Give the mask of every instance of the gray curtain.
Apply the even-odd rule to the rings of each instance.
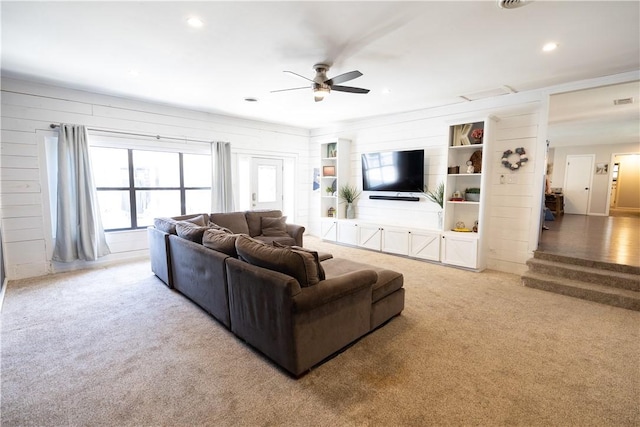
[[[231,144],[227,142],[212,142],[212,149],[213,173],[213,181],[212,200],[213,212],[233,212],[234,208],[231,165]]]
[[[105,238],[100,216],[89,155],[87,127],[77,125],[61,124],[59,128],[58,145],[58,179],[56,241],[53,256],[54,261],[70,262],[76,260],[95,260],[99,257],[110,253]]]

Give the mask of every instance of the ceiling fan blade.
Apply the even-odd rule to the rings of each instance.
[[[365,94],[369,93],[370,90],[361,88],[345,86],[333,85],[331,87],[332,90],[346,92],[352,93]]]
[[[296,90],[305,89],[310,89],[310,86],[304,86],[306,87],[301,87],[285,89],[276,90],[272,90],[271,93],[280,92]]]
[[[313,80],[301,75],[291,71],[282,71],[285,73],[298,77],[311,82],[313,83],[314,82]]]
[[[323,82],[331,86],[334,84],[342,83],[359,77],[363,75],[362,73],[356,70],[354,71],[348,72],[334,77]]]

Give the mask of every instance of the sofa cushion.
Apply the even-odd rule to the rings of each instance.
[[[254,211],[248,211],[245,213],[247,226],[248,226],[248,234],[252,237],[254,237],[262,234],[262,225],[261,218],[265,217],[274,218],[278,218],[282,217],[282,212],[279,210],[256,210]]]
[[[184,221],[178,221],[176,224],[177,235],[182,238],[189,240],[196,243],[202,244],[203,234],[209,227],[197,225],[190,222]]]
[[[304,251],[310,253],[313,257],[316,264],[316,267],[318,271],[318,275],[319,281],[325,280],[326,278],[324,269],[321,264],[320,259],[318,252],[313,250],[293,245],[284,245],[274,240],[273,245],[274,247],[278,247],[291,249],[297,251]]]
[[[316,285],[319,281],[319,273],[313,255],[308,252],[276,247],[261,242],[247,236],[241,235],[236,240],[236,250],[240,258],[251,264],[264,268],[283,273],[293,277],[297,280],[301,287],[306,287]]]
[[[206,225],[204,215],[191,216],[193,217],[183,219],[166,217],[160,217],[154,219],[154,226],[159,230],[169,234],[177,234],[176,225],[179,221],[183,221],[188,222],[202,226]]]
[[[224,253],[237,259],[238,256],[235,246],[236,239],[240,235],[236,234],[231,234],[221,230],[213,228],[205,229],[202,239],[203,246]]]
[[[287,216],[277,218],[265,217],[261,217],[261,234],[259,235],[270,237],[290,237],[287,231],[286,226],[286,222]]]
[[[369,269],[375,271],[378,275],[378,279],[372,289],[372,302],[376,302],[391,294],[399,289],[403,287],[403,277],[402,273],[376,266],[369,265],[346,259],[332,258],[322,262],[327,278],[331,278],[337,276],[353,271]]]
[[[217,226],[226,228],[237,234],[249,234],[249,229],[247,225],[247,221],[244,212],[234,212],[230,213],[214,213],[210,214],[209,218],[211,222],[215,223]]]

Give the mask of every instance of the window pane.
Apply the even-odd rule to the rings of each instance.
[[[129,187],[128,156],[128,149],[122,149],[95,147],[90,147],[90,154],[95,183],[95,187]]]
[[[257,170],[258,188],[258,202],[262,203],[267,202],[272,202],[276,201],[276,183],[277,171],[275,166],[265,165],[259,165]]]
[[[185,190],[185,201],[186,209],[185,214],[207,213],[211,212],[211,190]]]
[[[151,190],[147,191],[136,191],[137,227],[147,226],[153,224],[153,219],[157,217],[164,217],[180,215],[181,204],[180,203],[180,190]]]
[[[203,155],[183,154],[184,182],[185,187],[211,187],[211,156]]]
[[[179,174],[179,153],[171,153],[133,150],[134,184],[137,187],[180,187]]]
[[[112,229],[127,228],[131,228],[131,218],[129,198],[129,191],[98,191],[97,193],[103,227],[106,230]]]

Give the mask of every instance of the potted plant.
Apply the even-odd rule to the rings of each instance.
[[[465,191],[465,199],[466,201],[479,202],[480,200],[480,188],[467,188]]]
[[[475,140],[475,144],[481,144],[484,134],[484,130],[480,128],[472,131],[471,135],[474,140]]]
[[[346,185],[341,186],[338,193],[339,198],[347,204],[346,211],[346,216],[349,220],[355,218],[355,211],[353,207],[353,204],[358,197],[359,197],[361,193],[356,187],[349,184],[344,184]]]
[[[429,190],[425,185],[425,189],[424,193],[429,200],[437,204],[442,208],[444,203],[444,193],[445,189],[444,182],[440,182],[434,191]]]
[[[438,211],[438,227],[442,229],[442,211],[444,204],[444,199],[445,185],[443,181],[439,182],[434,191],[429,190],[425,185],[424,192],[425,196],[431,201],[435,203],[441,207],[440,211]]]
[[[327,186],[325,190],[328,196],[332,195],[333,191],[333,188],[331,186]]]

